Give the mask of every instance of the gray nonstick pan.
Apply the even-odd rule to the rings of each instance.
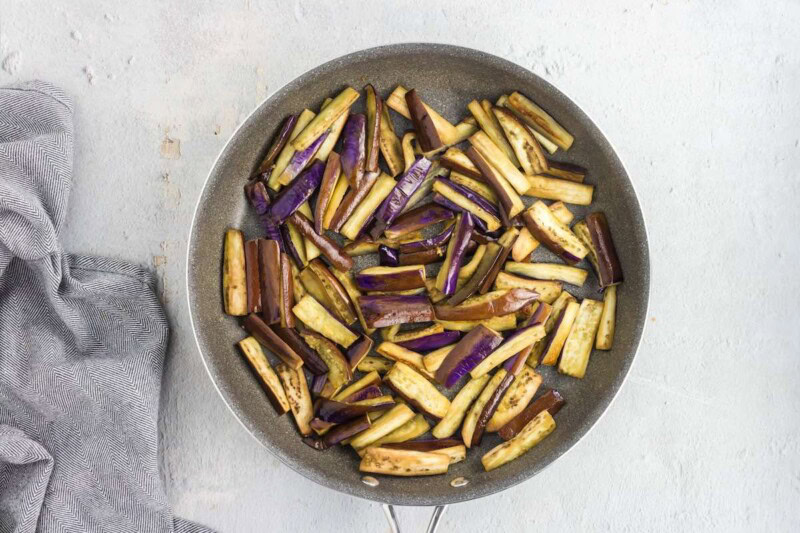
[[[445,505],[491,495],[533,477],[575,445],[603,415],[622,386],[632,364],[642,335],[648,304],[650,266],[645,222],[630,177],[606,137],[582,110],[556,88],[524,68],[493,55],[461,47],[436,44],[400,44],[369,49],[332,60],[300,76],[269,97],[238,128],[219,155],[200,194],[190,234],[187,262],[187,291],[191,320],[200,354],[212,380],[226,404],[248,432],[281,461],[310,480],[338,491],[385,504],[387,514],[393,522],[392,505],[437,506],[430,530],[434,529]],[[606,212],[626,278],[618,290],[617,323],[613,350],[593,353],[584,380],[563,376],[550,366],[542,369],[543,385],[559,389],[569,404],[557,414],[557,430],[528,453],[496,470],[484,472],[480,456],[501,441],[496,435],[488,435],[479,450],[472,450],[465,461],[452,466],[446,475],[412,478],[378,477],[377,481],[362,478],[356,456],[346,446],[319,452],[303,444],[290,416],[277,417],[235,343],[245,337],[237,319],[224,315],[220,285],[223,235],[228,226],[241,228],[249,239],[263,234],[244,197],[242,187],[259,164],[272,137],[286,116],[306,108],[318,109],[324,99],[339,92],[346,84],[359,89],[371,82],[385,98],[397,84],[417,89],[428,103],[454,124],[469,115],[465,105],[474,98],[494,99],[515,89],[533,98],[576,138],[569,152],[558,151],[554,157],[589,168],[586,182],[597,186],[591,209]],[[584,286],[574,291],[575,296],[601,298],[595,275],[590,275]],[[579,220],[588,208],[569,205]],[[533,259],[555,257],[539,247]],[[356,271],[368,265],[363,259],[377,260],[366,255],[356,262]],[[396,130],[400,133],[409,126],[395,116]],[[363,97],[355,105],[359,112],[363,107]]]

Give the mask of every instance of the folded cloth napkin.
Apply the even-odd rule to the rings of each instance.
[[[159,474],[157,455],[157,428],[160,385],[168,336],[168,323],[154,290],[156,280],[143,268],[116,260],[64,254],[59,242],[71,185],[73,131],[71,101],[61,90],[40,81],[0,89],[0,533],[67,532],[207,532],[207,528],[173,517]]]

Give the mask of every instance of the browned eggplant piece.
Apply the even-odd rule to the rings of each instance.
[[[433,374],[427,370],[424,364],[422,355],[411,350],[389,341],[384,341],[375,349],[379,354],[388,359],[406,364],[430,379],[434,379]]]
[[[443,143],[450,144],[454,144],[461,141],[461,134],[452,124],[442,117],[439,113],[423,102],[423,106],[433,122],[438,133]],[[405,97],[407,92],[405,87],[398,85],[386,100],[387,106],[411,121],[412,117]]]
[[[288,365],[292,368],[298,369],[303,365],[303,361],[297,353],[285,342],[257,315],[249,314],[243,323],[244,329]]]
[[[455,147],[451,147],[443,154],[439,161],[442,166],[477,180],[484,181],[485,179],[480,171],[463,151]]]
[[[575,139],[557,122],[546,112],[536,104],[520,93],[515,91],[508,97],[508,105],[530,126],[564,150],[568,150]]]
[[[331,398],[334,400],[349,403],[359,401],[354,399],[348,399],[356,393],[371,386],[378,385],[382,382],[380,376],[377,372],[373,371],[366,374],[356,381],[340,391]]]
[[[397,181],[382,172],[369,192],[354,210],[340,230],[341,235],[350,240],[356,240],[361,233],[368,227],[370,222],[376,219],[376,212],[381,207],[383,202],[392,192],[395,188]]]
[[[320,439],[304,439],[305,443],[316,449],[325,449],[340,443],[345,440],[349,439],[362,432],[370,428],[371,424],[367,415],[354,419],[347,423],[334,426]]]
[[[454,306],[458,305],[477,292],[490,272],[502,249],[500,244],[494,242],[490,242],[486,245],[486,249],[473,275],[458,289],[454,295],[447,300],[447,305]]]
[[[600,325],[597,334],[595,348],[599,350],[612,350],[615,329],[616,315],[616,284],[608,287],[604,290],[603,309],[600,321]]]
[[[437,131],[434,123],[417,92],[415,88],[405,93],[405,97],[413,125],[416,132],[418,141],[424,153],[441,148],[443,144]]]
[[[448,354],[435,373],[436,380],[447,388],[450,388],[458,382],[461,377],[469,372],[496,348],[503,340],[502,336],[495,331],[482,325],[479,325],[462,338]]]
[[[310,295],[307,295],[300,299],[293,309],[294,314],[309,328],[319,333],[346,348],[359,338],[353,331],[340,321]]]
[[[413,253],[400,253],[398,256],[398,266],[424,265],[442,261],[446,255],[447,248],[443,245],[438,247],[429,249]]]
[[[322,254],[335,268],[345,271],[350,270],[353,266],[353,262],[352,258],[345,254],[339,246],[331,239],[325,235],[321,235],[315,232],[311,221],[301,213],[296,212],[291,215],[290,220],[303,234],[305,238],[311,241],[314,245],[318,247]]]
[[[480,458],[486,472],[497,468],[523,455],[555,430],[556,424],[549,412],[545,411],[538,415],[513,438],[498,445]]]
[[[318,403],[316,410],[316,415],[321,421],[336,423],[345,423],[353,419],[364,415],[369,412],[384,411],[393,408],[395,403],[384,403],[373,405],[355,405],[322,398]]]
[[[545,263],[533,263],[508,261],[505,265],[505,270],[510,273],[517,274],[534,279],[539,280],[562,281],[569,284],[577,286],[582,286],[589,274],[586,270],[571,266],[559,264]]]
[[[554,302],[557,297],[562,293],[562,283],[558,281],[541,280],[529,279],[512,275],[505,272],[499,272],[495,280],[494,287],[495,290],[518,288],[524,288],[536,291],[539,295],[538,300],[549,304]]]
[[[480,102],[476,100],[472,100],[467,107],[483,131],[491,140],[506,156],[515,166],[519,167],[519,162],[512,148],[509,144],[497,119],[493,114],[491,104],[487,99]],[[485,101],[486,105],[482,105]]]
[[[519,235],[519,231],[515,228],[511,228],[502,235],[498,241],[500,249],[488,273],[477,291],[481,294],[485,294],[489,289],[509,256],[515,242]]]
[[[306,369],[316,376],[321,376],[327,374],[328,370],[328,366],[319,356],[315,351],[308,346],[298,332],[292,328],[282,328],[271,326],[271,328],[302,360]]]
[[[560,373],[579,378],[583,378],[585,374],[600,322],[604,305],[601,301],[585,298],[580,305],[579,311],[563,347],[558,369]]]
[[[382,108],[379,137],[381,152],[389,170],[388,174],[393,177],[404,170],[403,154],[400,140],[396,135],[392,121],[388,111],[388,106],[382,104]]]
[[[336,314],[342,321],[349,325],[355,322],[357,318],[355,310],[346,290],[339,281],[319,259],[315,259],[309,263],[308,269],[313,272],[326,294],[327,298]]]
[[[498,332],[514,330],[517,324],[516,317],[516,313],[505,315],[488,319],[473,321],[451,321],[437,320],[436,322],[442,325],[445,329],[464,332],[470,331],[479,325],[483,325]]]
[[[578,314],[580,306],[573,298],[571,301],[567,301],[563,311],[554,324],[552,329],[548,335],[539,361],[541,365],[549,366],[553,366],[557,361],[571,329]]]
[[[386,327],[398,324],[404,324],[430,321],[434,319],[434,310],[426,295],[366,295],[359,298],[359,305],[363,316],[368,327]]]
[[[348,272],[344,272],[334,269],[333,274],[340,282],[347,293],[350,299],[353,304],[360,323],[366,334],[370,335],[374,332],[374,328],[368,326],[362,313],[359,301],[361,294],[355,284],[352,273]]]
[[[245,247],[246,286],[247,288],[247,313],[260,313],[261,309],[261,290],[259,266],[258,239],[246,241]]]
[[[329,228],[338,232],[356,208],[366,196],[374,185],[380,175],[379,171],[365,174],[357,188],[351,188],[344,197],[338,207],[330,222]]]
[[[509,140],[524,172],[529,175],[537,174],[548,171],[548,163],[537,140],[526,126],[510,111],[504,108],[496,107],[491,111],[498,120],[506,136]]]
[[[484,431],[488,422],[495,412],[507,390],[508,390],[515,379],[515,375],[509,372],[507,372],[483,408],[476,422],[472,435],[471,447],[475,447],[480,445]]]
[[[552,176],[563,179],[580,183],[582,183],[587,173],[587,169],[578,165],[570,163],[551,160],[548,160],[548,166],[546,173]]]
[[[451,402],[451,405],[447,413],[432,430],[432,435],[439,439],[452,436],[458,430],[467,414],[470,407],[484,389],[490,378],[489,374],[477,379],[473,379],[467,382],[458,392]]]
[[[322,180],[316,202],[314,214],[314,228],[317,233],[322,235],[324,231],[324,217],[329,205],[341,172],[341,161],[338,153],[332,151],[328,157],[324,171]]]
[[[444,454],[377,447],[370,447],[366,449],[359,467],[360,472],[399,476],[418,476],[443,474],[447,473],[451,458]]]
[[[391,267],[380,267],[370,267],[360,271],[355,277],[355,281],[358,288],[365,291],[400,291],[425,287],[425,267],[417,266]]]
[[[265,156],[255,173],[256,176],[262,176],[268,173],[274,165],[276,159],[279,153],[284,149],[297,122],[298,115],[289,115],[284,121],[277,135],[276,135]]]
[[[396,240],[413,231],[419,230],[436,223],[448,220],[452,220],[455,216],[453,212],[437,204],[432,203],[428,203],[405,212],[400,216],[384,231],[387,238]]]
[[[353,103],[360,97],[359,92],[351,87],[347,87],[331,101],[329,105],[325,106],[292,141],[292,145],[294,149],[300,151],[306,149],[310,145],[321,135],[330,128],[339,116],[348,110]]]
[[[526,365],[524,363],[528,354],[524,354],[514,362],[522,362],[522,368],[509,389],[502,399],[495,412],[486,425],[485,431],[490,432],[496,432],[508,422],[510,421],[526,407],[535,394],[542,381],[542,376]]]
[[[282,328],[293,328],[295,325],[295,318],[292,309],[294,304],[293,281],[290,260],[288,254],[282,253],[280,257],[280,323]]]
[[[270,402],[279,415],[286,413],[290,408],[289,403],[282,385],[276,373],[270,365],[257,340],[253,337],[247,337],[238,343],[241,350],[250,364]]]
[[[224,308],[227,315],[240,316],[247,314],[248,302],[246,271],[246,258],[244,238],[240,230],[230,228],[225,232],[223,267],[222,279]]]
[[[277,241],[263,239],[259,239],[259,270],[261,283],[262,311],[261,313],[264,320],[267,324],[279,323],[281,318],[280,311],[280,249]]]
[[[482,130],[470,137],[470,143],[497,171],[516,191],[519,194],[526,194],[530,186],[525,176],[505,154]]]
[[[415,417],[415,413],[406,405],[402,404],[398,404],[386,413],[382,413],[378,420],[371,418],[373,421],[372,427],[356,436],[350,441],[350,445],[357,450],[364,448],[395,430]]]
[[[343,398],[344,403],[354,403],[363,402],[366,400],[371,400],[383,396],[383,394],[379,386],[375,385],[370,385]],[[371,405],[368,403],[358,404],[361,405]]]
[[[580,205],[590,205],[592,201],[594,186],[592,185],[565,180],[544,175],[532,175],[526,177],[530,186],[526,194],[530,196],[535,196],[540,198],[560,201],[571,204]]]
[[[517,434],[532,420],[542,411],[547,410],[553,416],[564,406],[566,402],[560,393],[554,389],[549,389],[540,397],[527,406],[524,410],[501,428],[498,432],[499,436],[504,440],[508,440],[512,438]]]
[[[454,321],[465,320],[477,320],[490,318],[516,312],[527,304],[539,297],[537,292],[527,289],[518,288],[495,291],[490,292],[484,295],[473,297],[456,306],[444,304],[436,305],[434,309],[437,319]]]
[[[607,219],[603,212],[595,212],[586,216],[585,220],[591,237],[593,247],[597,255],[598,276],[600,287],[603,288],[623,282],[623,276],[621,264],[617,255]]]
[[[386,443],[381,446],[383,447],[393,449],[400,449],[427,452],[434,452],[437,450],[458,446],[462,444],[461,440],[454,438],[443,438],[439,439],[432,439],[411,441],[396,443]]]
[[[309,436],[312,431],[310,426],[310,422],[313,417],[313,406],[310,392],[307,385],[305,374],[302,369],[295,369],[290,367],[284,363],[279,363],[275,369],[282,382],[294,417],[300,433],[304,436]]]
[[[384,374],[390,370],[393,364],[392,362],[381,357],[366,356],[357,367],[360,372],[367,372],[376,371],[382,374]]]
[[[542,201],[537,201],[527,210],[523,214],[523,219],[532,236],[547,247],[554,253],[570,264],[575,264],[585,257],[590,252],[580,239],[572,233],[568,227],[559,221],[548,207]]]
[[[382,100],[370,83],[365,87],[366,95],[366,113],[367,117],[366,134],[366,151],[367,149],[365,169],[368,172],[374,172],[378,170],[380,146],[380,136],[383,104]]]
[[[354,343],[348,350],[347,355],[351,370],[354,371],[369,353],[374,343],[370,337],[362,334],[359,340]]]
[[[328,381],[336,391],[337,390],[352,379],[352,372],[350,369],[348,361],[335,344],[324,337],[314,332],[309,331],[301,332],[301,336],[310,347],[315,350],[320,357],[326,364],[328,368]]]
[[[544,323],[548,316],[551,310],[550,306],[543,304],[537,310],[528,320],[525,326],[518,329],[504,341],[501,345],[485,358],[474,368],[469,372],[474,379],[485,374],[495,367],[518,354],[523,350],[531,345],[545,336]]]
[[[479,418],[489,400],[492,398],[494,392],[505,378],[507,374],[506,370],[501,368],[490,379],[470,408],[462,424],[461,433],[463,441],[468,448],[472,446],[474,432]]]
[[[481,181],[462,174],[456,171],[451,171],[449,177],[450,181],[472,190],[482,196],[488,201],[497,204],[499,200],[493,188],[484,181]]]
[[[408,365],[398,361],[384,378],[384,383],[418,410],[433,418],[439,419],[445,416],[450,405],[450,401],[442,394],[421,374]]]

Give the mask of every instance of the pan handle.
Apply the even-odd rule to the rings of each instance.
[[[434,508],[426,533],[436,533],[441,518],[447,507],[446,505],[439,505]],[[390,526],[391,533],[400,533],[400,530],[395,511],[393,506],[389,504],[382,504],[382,507]]]

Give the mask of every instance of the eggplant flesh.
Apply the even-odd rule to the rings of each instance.
[[[601,288],[603,288],[623,282],[623,276],[621,264],[617,255],[607,219],[603,212],[596,212],[588,215],[585,220],[596,256],[598,271],[598,276]]]
[[[366,323],[369,328],[384,327],[402,324],[425,322],[433,320],[434,312],[429,300],[425,295],[366,295],[359,298],[359,306]]]
[[[236,229],[228,229],[225,234],[223,268],[223,297],[225,312],[230,315],[241,316],[248,314],[248,288],[246,268],[245,242],[242,232]]]
[[[365,291],[398,291],[421,288],[425,288],[425,272],[424,267],[409,266],[399,267],[378,267],[366,268],[355,275],[355,281],[358,288]]]
[[[450,462],[448,455],[429,452],[425,452],[410,450],[402,450],[378,447],[367,448],[359,466],[361,472],[398,476],[412,476],[435,475],[447,473]]]
[[[437,319],[444,320],[477,320],[490,318],[515,312],[540,296],[535,291],[519,288],[494,291],[483,295],[471,298],[456,306],[444,305],[438,305],[434,308]]]
[[[347,360],[335,344],[322,336],[312,332],[304,332],[300,334],[304,340],[319,356],[325,363],[328,368],[328,382],[333,388],[337,390],[352,379],[352,372]]]
[[[450,405],[450,401],[442,394],[422,375],[409,366],[401,362],[397,362],[384,378],[385,383],[408,400],[417,408],[429,416],[439,419],[445,416]]]
[[[603,302],[586,298],[581,302],[578,314],[564,344],[558,368],[559,372],[577,378],[583,378],[585,374],[603,310]]]
[[[292,368],[298,369],[303,365],[303,361],[295,351],[277,335],[273,329],[268,325],[258,316],[254,314],[250,314],[245,319],[243,323],[244,329],[288,365]]]
[[[556,424],[549,412],[543,411],[527,424],[520,433],[511,439],[498,445],[483,456],[481,460],[486,471],[490,471],[503,465],[517,458],[527,452],[555,430]]]
[[[541,396],[532,402],[521,412],[499,429],[498,434],[503,440],[508,440],[512,438],[517,434],[534,418],[543,411],[547,410],[553,416],[567,403],[561,394],[555,389],[549,389]]]
[[[306,295],[297,302],[293,308],[294,314],[308,327],[346,348],[359,338],[356,334],[339,321],[318,302],[312,296]]]
[[[588,254],[589,250],[570,230],[558,220],[543,202],[538,201],[522,214],[525,224],[533,236],[557,255],[570,264],[575,264]]]
[[[616,284],[608,287],[604,290],[603,309],[597,334],[595,348],[601,350],[609,350],[612,348],[615,329],[616,297]]]
[[[438,382],[449,388],[456,384],[460,378],[471,371],[504,340],[498,333],[484,326],[480,325],[471,331],[460,340],[438,368],[435,375]]]
[[[290,408],[290,406],[282,385],[277,375],[269,363],[258,341],[253,337],[247,337],[238,343],[241,350],[259,379],[260,383],[275,411],[280,415],[286,413]]]

